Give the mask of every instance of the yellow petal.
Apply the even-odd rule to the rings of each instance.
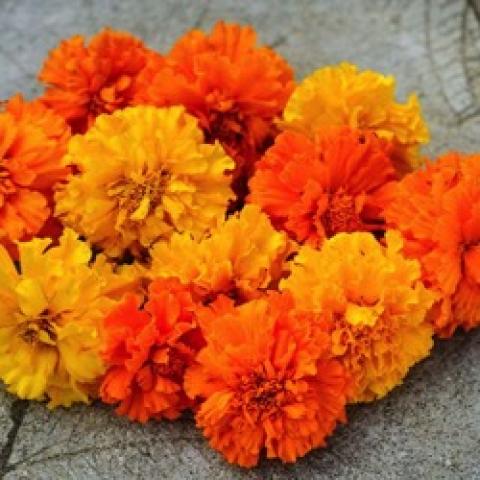
[[[62,259],[66,263],[74,265],[82,265],[87,264],[90,260],[92,255],[91,250],[88,244],[80,240],[79,241],[79,236],[74,230],[67,228],[60,239],[60,245],[52,249],[52,256]]]
[[[26,278],[19,282],[15,290],[18,296],[19,304],[21,310],[26,316],[35,317],[39,315],[47,308],[48,304],[40,284],[35,279]]]
[[[13,284],[19,276],[14,265],[11,258],[5,248],[0,244],[0,274],[2,279],[9,279]]]
[[[163,204],[165,209],[170,215],[173,219],[177,219],[184,213],[185,209],[185,208],[182,203],[173,200],[166,196],[163,199]]]
[[[144,196],[138,208],[130,215],[130,219],[136,221],[144,220],[147,216],[149,212],[150,208],[150,204],[151,202],[149,196]]]
[[[353,304],[349,304],[345,313],[345,320],[349,323],[353,325],[364,325],[371,326],[375,325],[376,321],[383,311],[383,307],[380,305],[371,307],[367,306],[361,306]]]
[[[33,277],[43,277],[46,273],[43,268],[44,264],[41,260],[45,251],[51,243],[51,239],[41,239],[37,238],[27,242],[20,242],[19,245],[20,261],[22,274]]]

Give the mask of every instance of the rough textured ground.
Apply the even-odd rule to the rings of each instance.
[[[113,416],[108,409],[101,407],[60,410],[50,413],[41,405],[18,401],[0,391],[0,479],[179,479],[363,479],[480,479],[480,335],[479,331],[466,335],[459,335],[449,342],[438,342],[432,357],[414,369],[404,384],[386,399],[373,405],[350,408],[348,427],[340,428],[325,450],[314,452],[292,467],[268,462],[249,472],[227,466],[217,454],[209,449],[189,418],[173,424],[150,424],[145,427],[129,424]],[[419,92],[434,138],[427,152],[435,155],[448,147],[467,151],[480,150],[480,0],[455,0],[245,1],[104,0],[0,0],[0,99],[20,90],[31,96],[40,91],[34,77],[46,52],[62,38],[78,32],[91,34],[104,25],[127,29],[140,36],[152,46],[165,50],[173,39],[192,26],[208,28],[218,18],[253,23],[261,34],[261,40],[274,46],[295,66],[299,78],[318,66],[346,59],[368,67],[395,74],[402,99],[411,89]]]

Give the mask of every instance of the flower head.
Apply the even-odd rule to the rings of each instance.
[[[67,120],[75,132],[84,132],[93,122],[96,116],[102,113],[109,113],[130,105],[135,92],[137,77],[150,62],[156,64],[161,61],[159,56],[146,48],[142,41],[127,33],[106,29],[93,37],[87,46],[83,37],[78,35],[61,42],[59,46],[51,52],[39,75],[40,80],[49,86],[42,99],[46,104]]]
[[[236,159],[233,188],[240,197],[245,196],[246,180],[253,172],[254,163],[265,147],[273,138],[275,131],[273,119],[280,115],[293,88],[293,72],[289,65],[270,48],[256,45],[256,32],[250,27],[218,22],[209,35],[194,29],[182,37],[165,58],[165,66],[153,65],[144,72],[144,88],[139,88],[136,101],[160,106],[177,104],[184,105],[188,112],[197,117],[208,142],[219,140],[229,155]]]
[[[38,400],[49,399],[49,407],[68,406],[75,402],[88,402],[95,392],[98,379],[103,373],[104,369],[100,354],[101,339],[100,334],[101,320],[116,302],[116,296],[110,286],[120,287],[111,267],[99,256],[94,264],[90,266],[91,250],[72,230],[66,229],[57,246],[49,248],[50,239],[36,239],[19,244],[20,260],[20,274],[0,245],[0,372],[0,377],[5,383],[9,391],[24,399]]]
[[[191,284],[195,292],[207,303],[213,301],[220,293],[235,299],[237,303],[259,296],[261,292],[276,285],[281,277],[285,259],[291,249],[285,234],[274,230],[265,214],[256,206],[248,205],[238,214],[232,216],[217,228],[212,231],[210,236],[200,239],[193,239],[189,234],[173,234],[169,241],[160,242],[151,249],[152,263],[150,274],[153,278],[175,276],[186,284]]]
[[[385,212],[388,223],[394,228],[399,229],[405,239],[405,255],[419,260],[422,266],[424,284],[439,292],[440,298],[432,312],[431,316],[436,332],[443,336],[449,336],[460,326],[467,330],[480,325],[480,182],[480,156],[451,153],[428,165],[426,170],[413,173],[405,177],[397,186]]]
[[[344,370],[336,360],[330,359],[330,339],[321,317],[310,312],[297,311],[290,296],[274,293],[236,307],[231,300],[221,296],[211,307],[199,312],[199,320],[207,343],[197,356],[197,363],[188,370],[185,377],[185,389],[191,397],[199,397],[203,400],[196,414],[196,421],[213,447],[221,452],[229,462],[249,467],[256,465],[263,448],[269,458],[279,458],[285,462],[292,462],[314,448],[324,446],[326,437],[332,433],[337,422],[345,419],[344,407],[349,383]]]
[[[77,166],[81,173],[71,177],[65,188],[57,193],[56,213],[65,224],[73,227],[93,243],[104,249],[107,255],[115,257],[120,256],[127,250],[136,255],[159,239],[169,238],[173,231],[186,232],[195,235],[203,234],[224,217],[229,200],[232,195],[229,187],[230,179],[224,172],[233,166],[233,162],[218,144],[208,145],[203,143],[203,136],[195,118],[185,113],[183,107],[158,108],[145,106],[138,106],[98,117],[94,125],[85,135],[73,137],[69,145],[65,163]]]
[[[401,173],[412,170],[420,163],[418,149],[420,145],[428,142],[429,136],[427,127],[422,117],[417,95],[411,95],[405,104],[397,103],[395,99],[395,80],[393,76],[385,76],[371,70],[359,71],[356,66],[348,63],[342,63],[336,66],[329,66],[319,69],[303,80],[290,97],[283,116],[283,127],[310,134],[315,133],[324,126],[345,125],[355,128],[374,131],[379,137],[384,138],[393,143],[396,168]]]
[[[402,381],[411,366],[427,356],[432,346],[432,327],[425,318],[436,296],[424,287],[421,281],[420,265],[417,261],[405,259],[401,254],[402,242],[398,232],[387,232],[387,247],[381,246],[370,233],[338,234],[326,242],[320,251],[304,246],[293,261],[290,277],[282,282],[281,288],[292,293],[299,307],[320,312],[332,319],[331,334],[333,355],[339,359],[353,378],[355,387],[349,401],[370,401],[382,397]]]
[[[368,231],[380,230],[384,227],[381,215],[389,183],[395,179],[395,172],[391,161],[389,144],[370,132],[363,132],[344,127],[326,129],[312,139],[301,133],[287,131],[280,134],[274,144],[257,164],[255,173],[250,182],[250,201],[259,205],[270,217],[274,225],[285,230],[298,242],[319,246],[325,239],[339,232]]]
[[[17,251],[14,242],[28,239],[42,231],[51,218],[51,200],[56,183],[66,178],[70,170],[62,165],[61,159],[65,152],[70,132],[63,119],[37,101],[27,102],[18,94],[7,102],[4,110],[0,112],[0,242],[16,257]]]
[[[145,422],[151,417],[173,419],[178,417],[182,410],[192,405],[183,390],[183,377],[186,368],[193,363],[196,352],[202,344],[202,338],[197,327],[194,312],[194,304],[189,290],[176,279],[155,280],[150,286],[147,301],[141,308],[139,298],[129,294],[105,319],[104,326],[106,346],[102,355],[108,368],[100,389],[102,400],[107,403],[118,404],[117,414],[129,416],[130,420]]]

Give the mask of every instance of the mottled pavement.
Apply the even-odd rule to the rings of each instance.
[[[384,400],[373,405],[353,407],[349,411],[349,424],[338,429],[328,448],[314,452],[291,467],[275,462],[264,462],[256,469],[247,472],[229,466],[207,446],[189,417],[175,423],[135,425],[113,416],[110,410],[102,406],[84,407],[48,412],[43,405],[19,401],[0,390],[0,478],[9,479],[224,479],[480,479],[480,330],[467,335],[460,334],[448,342],[438,341],[431,358],[414,368],[405,383]],[[19,90],[31,97],[40,91],[34,77],[46,52],[62,38],[75,33],[92,34],[104,25],[130,30],[144,39],[150,46],[165,50],[178,35],[193,26],[208,28],[218,18],[252,23],[259,30],[262,41],[276,47],[295,66],[298,79],[318,66],[346,60],[396,75],[401,99],[411,90],[419,92],[434,138],[427,152],[434,155],[449,147],[467,151],[480,150],[480,0],[452,0],[249,1],[101,0],[0,0],[0,98],[5,98]]]

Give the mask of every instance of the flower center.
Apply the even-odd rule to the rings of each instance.
[[[344,192],[340,191],[330,195],[327,208],[319,218],[320,222],[324,229],[328,238],[340,232],[352,232],[366,229],[365,225],[362,221],[357,210],[354,197]]]
[[[390,344],[394,341],[397,322],[390,317],[379,317],[374,325],[363,324],[353,325],[345,320],[342,315],[336,315],[334,319],[334,333],[332,337],[332,351],[335,356],[343,356],[351,365],[353,369],[358,369],[369,356],[373,344],[379,341],[386,345]]]
[[[164,377],[176,383],[182,384],[184,375],[188,362],[184,355],[174,347],[163,347],[161,348],[153,348],[148,360],[137,374],[136,378],[136,382],[142,391],[150,391],[156,386],[156,377]]]
[[[19,335],[22,340],[29,344],[40,342],[48,344],[54,344],[57,339],[57,335],[55,331],[55,327],[56,317],[47,311],[45,311],[36,318],[27,320],[21,324],[21,329]]]
[[[261,416],[267,416],[276,412],[291,400],[292,394],[286,390],[284,381],[274,378],[268,378],[265,372],[253,372],[243,376],[237,389],[237,396],[234,402],[237,406],[246,410],[252,416],[252,420],[256,421]]]
[[[171,176],[168,170],[164,168],[156,172],[148,174],[137,180],[125,179],[115,182],[108,187],[107,191],[107,195],[116,199],[118,203],[119,210],[124,211],[130,220],[139,221],[144,220],[153,209],[159,204],[169,182]]]
[[[177,381],[181,381],[186,368],[186,361],[178,355],[174,354],[177,352],[171,350],[169,354],[169,359],[168,363],[164,364],[159,364],[157,363],[153,364],[153,369],[155,374],[159,376],[168,377],[172,379]]]
[[[206,131],[206,142],[211,143],[218,139],[226,148],[227,153],[231,154],[240,150],[244,139],[245,125],[245,121],[242,115],[232,100],[225,99],[217,92],[213,92],[207,95],[206,101],[209,107],[208,114],[204,127]]]
[[[88,110],[93,116],[97,116],[103,113],[110,113],[119,108],[126,106],[128,99],[131,94],[132,78],[127,75],[122,75],[121,77],[112,79],[106,82],[104,86],[100,89],[92,96],[88,105]]]

